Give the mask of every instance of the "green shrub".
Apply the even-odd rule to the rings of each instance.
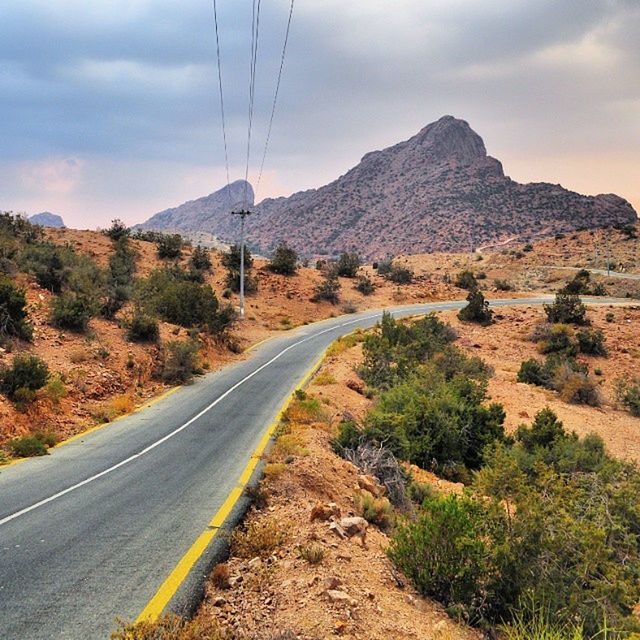
[[[360,276],[357,280],[356,284],[354,288],[363,295],[368,296],[374,293],[375,289],[375,286],[373,282],[369,277],[365,276]]]
[[[523,246],[522,251],[525,252],[529,252],[533,251],[534,246],[530,243],[527,243]]]
[[[616,382],[616,389],[618,401],[634,416],[640,417],[640,377],[636,377],[629,380],[625,379],[618,379]]]
[[[42,440],[34,436],[23,436],[9,441],[8,445],[13,455],[17,457],[33,457],[47,455],[48,451],[47,447]]]
[[[455,281],[455,287],[466,289],[470,291],[478,288],[478,283],[476,278],[472,271],[468,270],[463,270],[457,274]]]
[[[182,383],[186,383],[192,380],[195,375],[201,372],[199,364],[199,346],[197,342],[193,341],[172,341],[167,343],[162,374],[164,381],[171,384]]]
[[[191,269],[196,272],[206,272],[210,271],[212,267],[212,263],[210,255],[210,251],[206,248],[199,245],[192,252],[189,262]]]
[[[157,342],[160,337],[158,319],[145,313],[137,308],[127,325],[127,340],[134,342]]]
[[[179,234],[162,234],[157,241],[157,254],[160,259],[166,259],[177,260],[182,256],[183,240]]]
[[[333,304],[338,304],[340,300],[339,294],[341,286],[335,274],[331,270],[325,274],[323,280],[316,286],[313,297],[310,299],[314,302],[327,301]]]
[[[26,302],[25,291],[16,287],[10,279],[3,276],[0,279],[0,340],[4,340],[8,337],[15,337],[26,340],[31,340],[33,331],[32,327],[28,321],[28,314],[26,310]]]
[[[582,329],[577,334],[578,345],[581,353],[598,356],[606,356],[607,352],[604,333],[600,330]]]
[[[522,362],[517,375],[517,381],[520,382],[548,388],[551,384],[553,377],[545,367],[544,364],[534,358],[531,358]]]
[[[391,504],[388,498],[384,497],[377,498],[368,492],[363,491],[358,493],[354,497],[354,504],[356,511],[366,520],[382,529],[386,529],[392,524],[393,516],[393,512]]]
[[[562,422],[558,420],[557,415],[547,407],[537,413],[530,428],[522,424],[516,431],[516,440],[521,443],[525,450],[532,452],[541,447],[549,448],[561,440],[566,436]]]
[[[539,349],[542,354],[557,353],[561,353],[571,357],[576,355],[578,351],[578,344],[576,343],[574,331],[569,325],[561,324],[554,324],[547,328],[546,334],[539,344]]]
[[[555,302],[550,305],[544,304],[544,310],[550,323],[585,325],[589,324],[586,315],[586,309],[578,295],[562,292],[556,294]]]
[[[463,617],[471,622],[479,622],[485,616],[484,603],[489,595],[492,564],[490,542],[486,539],[495,522],[501,520],[499,512],[489,513],[487,507],[471,498],[451,495],[441,498],[426,498],[415,522],[408,521],[399,525],[392,539],[388,553],[390,558],[407,576],[422,595],[437,600],[447,607],[456,606]]]
[[[232,245],[227,253],[224,253],[222,257],[222,265],[227,270],[226,287],[237,293],[240,289],[241,250],[240,245]],[[249,247],[245,246],[244,252],[245,260],[245,293],[250,294],[257,291],[257,281],[251,276],[254,260]]]
[[[49,378],[49,370],[47,364],[36,355],[15,355],[12,365],[3,369],[0,373],[0,387],[3,393],[12,400],[19,399],[23,393],[17,393],[21,390],[25,390],[34,392],[46,385]]]
[[[360,268],[361,264],[360,256],[356,253],[348,253],[344,252],[335,264],[335,272],[337,276],[351,278],[355,278]]]
[[[102,304],[101,312],[104,317],[111,318],[118,312],[131,297],[136,268],[137,254],[129,241],[128,235],[123,235],[114,241],[114,250],[109,259],[109,264],[106,275],[105,299]]]
[[[495,280],[494,281],[494,287],[499,291],[512,291],[514,288],[512,284],[506,280],[502,279],[497,279]]]
[[[470,291],[467,297],[468,304],[458,312],[458,318],[463,321],[476,323],[485,326],[492,324],[493,320],[493,311],[489,308],[489,304],[482,293],[477,288]]]
[[[276,249],[272,258],[269,263],[268,268],[273,272],[278,274],[290,276],[295,274],[297,270],[298,255],[296,251],[285,243],[281,243]]]
[[[88,329],[89,321],[96,315],[98,308],[97,303],[93,297],[68,291],[53,299],[51,306],[50,321],[52,325],[59,328],[77,332],[84,332]]]
[[[571,295],[590,295],[590,284],[591,276],[590,272],[582,268],[581,270],[577,272],[573,279],[567,283],[561,291]]]
[[[413,280],[414,275],[412,270],[406,267],[398,265],[394,265],[391,269],[385,276],[386,279],[396,284],[410,284]]]
[[[374,264],[374,267],[377,271],[380,276],[386,276],[392,271],[393,267],[393,258],[389,258],[378,262]]]
[[[73,268],[74,256],[73,250],[68,247],[62,248],[49,243],[35,243],[24,248],[20,260],[22,268],[35,276],[38,285],[54,293],[60,293],[67,282]]]
[[[130,235],[131,231],[123,221],[119,219],[114,219],[109,229],[105,230],[105,233],[112,241],[117,242],[123,239],[127,239]]]

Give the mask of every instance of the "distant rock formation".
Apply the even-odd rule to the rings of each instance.
[[[62,228],[66,228],[62,216],[49,212],[42,212],[33,215],[29,217],[29,221],[34,224],[45,227]]]
[[[254,192],[252,186],[243,180],[238,180],[207,196],[183,204],[174,208],[167,209],[154,215],[145,222],[135,227],[160,231],[185,232],[205,232],[217,235],[213,229],[223,225],[223,220],[230,217],[230,211],[241,208],[243,206],[253,207],[254,201]]]
[[[633,207],[625,200],[615,195],[584,196],[557,185],[545,183],[520,184],[505,176],[501,163],[487,154],[483,139],[464,121],[445,115],[408,140],[383,150],[366,154],[358,165],[333,182],[321,188],[296,193],[291,196],[264,200],[254,208],[255,214],[247,220],[247,238],[253,246],[268,253],[283,239],[304,255],[331,255],[355,249],[369,259],[399,254],[410,254],[439,251],[466,251],[479,246],[495,245],[510,238],[531,239],[579,229],[635,222],[637,217]],[[143,225],[156,229],[171,228],[175,230],[206,230],[225,241],[237,238],[237,222],[228,214],[229,206],[224,204],[224,189],[209,196],[156,215]],[[233,183],[234,195],[244,189],[244,181]]]

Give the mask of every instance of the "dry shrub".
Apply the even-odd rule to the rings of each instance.
[[[322,386],[336,384],[337,380],[336,379],[331,372],[327,371],[322,371],[314,378],[313,382],[315,385]]]
[[[300,547],[299,551],[300,557],[308,562],[309,564],[314,565],[321,563],[325,556],[325,549],[318,543],[310,543]]]
[[[130,395],[126,394],[115,397],[108,402],[100,404],[92,410],[92,415],[98,423],[109,422],[118,417],[131,412],[135,407],[133,400]]]
[[[393,519],[392,507],[388,498],[384,497],[377,498],[367,491],[358,491],[354,497],[354,502],[357,512],[369,522],[377,526],[382,529],[386,529],[391,526]]]
[[[215,620],[200,620],[190,621],[172,614],[168,614],[155,621],[144,621],[136,623],[129,623],[122,621],[118,621],[118,629],[111,634],[111,640],[240,640],[239,636],[227,629],[221,628]]]
[[[287,468],[287,464],[283,463],[269,463],[264,466],[263,473],[267,479],[273,479],[281,475]]]
[[[73,349],[69,353],[69,360],[74,364],[79,364],[84,363],[90,361],[93,357],[91,352],[87,349],[83,347],[78,347]]]
[[[595,407],[599,407],[602,401],[601,394],[595,383],[584,374],[576,372],[568,372],[563,368],[556,376],[555,384],[559,391],[561,399],[566,402],[576,404],[582,404]]]
[[[230,589],[230,571],[228,565],[224,563],[218,563],[214,568],[211,574],[211,581],[214,586],[219,589]]]
[[[123,394],[113,398],[111,401],[111,406],[116,415],[121,415],[132,412],[135,407],[135,404],[130,394]]]
[[[326,353],[327,357],[339,355],[343,353],[347,350],[364,341],[365,337],[365,333],[359,329],[354,332],[338,339],[331,344]]]
[[[291,455],[307,456],[309,453],[308,449],[304,446],[304,439],[300,434],[292,433],[284,434],[277,439],[274,452],[277,455],[285,457]]]
[[[236,529],[231,536],[231,551],[233,555],[243,558],[266,557],[270,555],[280,546],[286,542],[287,538],[287,531],[283,527],[281,523],[274,518],[263,518],[263,519],[249,523],[244,530]]]
[[[292,404],[287,408],[282,419],[286,422],[301,424],[310,424],[322,421],[326,419],[319,400],[317,398],[309,397],[305,392],[298,392],[298,396]]]

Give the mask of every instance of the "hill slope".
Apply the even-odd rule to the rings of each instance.
[[[304,254],[332,254],[355,248],[370,259],[390,254],[467,250],[472,246],[491,244],[515,237],[526,239],[567,231],[637,221],[635,211],[627,201],[615,195],[584,196],[555,185],[544,183],[520,184],[505,176],[501,163],[487,154],[483,140],[465,121],[446,116],[424,128],[414,137],[386,149],[366,154],[357,166],[333,182],[319,189],[300,192],[289,197],[263,200],[255,209],[256,215],[247,221],[248,240],[255,246],[267,252],[284,239]],[[144,225],[154,228],[171,212],[171,223],[176,229],[191,231],[195,224],[206,226],[208,231],[224,239],[235,238],[237,223],[214,206],[205,211],[208,199],[222,200],[223,189],[209,197],[154,216]]]

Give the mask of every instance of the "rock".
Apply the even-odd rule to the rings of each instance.
[[[324,589],[328,591],[329,590],[333,590],[337,589],[337,587],[341,585],[340,579],[335,576],[330,576],[325,579],[323,585],[324,583]]]
[[[360,395],[364,395],[365,391],[365,386],[363,382],[359,380],[353,379],[348,379],[345,384],[348,388],[360,394]]]
[[[247,567],[249,571],[254,571],[258,569],[262,566],[262,559],[258,557],[256,557],[252,559],[247,563]]]
[[[358,602],[346,593],[346,592],[339,590],[327,590],[326,594],[330,602],[335,603],[342,604],[346,604],[350,606],[354,606]]]
[[[329,530],[331,531],[343,539],[346,539],[347,536],[345,532],[337,523],[333,522],[329,524]]]
[[[369,475],[362,474],[358,476],[357,482],[359,487],[363,490],[369,492],[373,496],[380,497],[384,494],[385,490],[377,481],[376,479]]]
[[[310,521],[313,522],[316,520],[326,521],[334,517],[338,518],[341,514],[338,505],[335,503],[317,503],[312,509],[310,517]]]
[[[223,597],[218,597],[213,600],[213,606],[218,607],[223,607],[227,604],[227,600]]]

